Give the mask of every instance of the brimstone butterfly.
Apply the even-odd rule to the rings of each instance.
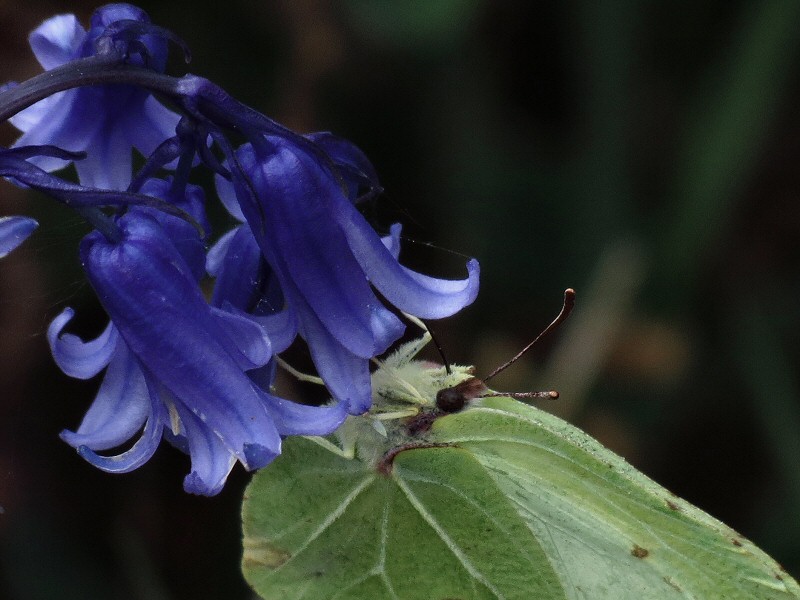
[[[436,394],[471,379],[472,368],[455,366],[451,371],[413,358],[430,337],[426,336],[403,346],[384,361],[373,375],[374,406],[367,415],[349,418],[337,434],[337,442],[295,438],[285,440],[283,453],[274,463],[256,474],[247,490],[243,507],[245,577],[257,592],[269,600],[361,600],[584,599],[637,600],[745,598],[756,600],[800,597],[800,587],[773,559],[732,529],[656,484],[583,432],[552,415],[506,396],[471,399],[463,409],[448,413],[436,407]]]

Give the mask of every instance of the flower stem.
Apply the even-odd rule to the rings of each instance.
[[[83,207],[74,207],[74,210],[80,215],[93,227],[98,231],[110,242],[115,243],[121,241],[122,237],[122,232],[116,223],[98,207],[85,206]]]

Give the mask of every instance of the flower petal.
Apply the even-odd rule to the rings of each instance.
[[[217,494],[222,488],[236,460],[235,456],[228,450],[222,441],[209,426],[204,423],[195,415],[180,403],[175,405],[187,444],[187,450],[191,459],[191,471],[184,479],[184,490],[189,493],[210,496]]]
[[[327,406],[316,406],[304,405],[274,396],[265,392],[261,396],[276,425],[280,435],[327,435],[336,429],[347,417],[347,405],[340,402]]]
[[[238,201],[233,184],[218,173],[215,177],[215,184],[218,197],[229,213],[237,220],[242,222],[246,221]]]
[[[74,93],[73,89],[68,91],[56,93],[36,103],[12,116],[8,120],[13,126],[23,132],[27,132],[31,130],[45,119],[53,118],[60,104],[63,111],[66,107],[61,103],[61,99],[67,94]],[[15,146],[23,146],[28,144],[27,140],[22,142],[15,143]],[[67,164],[63,160],[61,164]],[[46,140],[51,138],[45,136]]]
[[[12,251],[25,241],[38,226],[38,223],[33,219],[26,217],[18,216],[0,217],[0,259],[6,256]]]
[[[213,277],[217,277],[223,268],[225,258],[228,252],[233,239],[237,233],[239,228],[237,227],[223,234],[212,247],[208,250],[206,260],[206,272]]]
[[[390,303],[403,311],[422,318],[436,319],[450,316],[473,302],[477,295],[479,286],[479,266],[477,260],[471,259],[467,264],[468,278],[463,280],[446,280],[423,275],[399,265],[391,250],[386,247],[360,213],[354,210],[346,211],[341,200],[340,210],[335,212],[340,221],[352,251],[371,283]]]
[[[354,355],[340,344],[308,308],[301,305],[296,307],[299,314],[303,315],[300,322],[300,333],[306,341],[318,372],[333,397],[344,405],[350,414],[359,415],[367,411],[371,405],[371,384],[368,360]]]
[[[73,14],[56,15],[46,20],[29,35],[29,42],[34,54],[41,65],[46,71],[64,64],[68,62],[79,55],[81,47],[86,37],[86,32]]]
[[[391,226],[389,235],[381,237],[381,240],[384,245],[389,251],[392,256],[395,260],[399,260],[400,248],[400,237],[402,228],[400,223],[396,223]]]
[[[219,307],[228,302],[238,309],[247,312],[252,312],[263,295],[265,279],[271,276],[271,271],[262,258],[260,250],[248,227],[244,225],[235,229],[231,235],[224,236],[212,250],[207,259],[207,269],[213,269],[216,278],[212,304]],[[272,308],[277,311],[282,307],[284,301],[280,297],[280,304]]]
[[[143,100],[137,99],[135,109],[125,114],[124,119],[120,124],[132,146],[136,148],[144,157],[148,156],[165,140],[175,135],[176,128],[181,116],[167,108],[151,95],[147,95]]]
[[[249,315],[250,318],[261,326],[266,332],[272,344],[272,349],[275,354],[282,352],[288,348],[295,339],[298,329],[296,316],[294,310],[288,307],[278,313],[260,316]]]
[[[130,354],[125,344],[120,342],[108,368],[98,393],[76,432],[63,431],[60,438],[73,447],[85,446],[93,450],[104,450],[122,445],[137,433],[151,413],[151,401],[144,377],[137,361]]]
[[[113,456],[101,456],[85,445],[77,448],[79,454],[92,465],[106,472],[115,473],[124,473],[129,472],[143,465],[154,453],[159,445],[165,420],[165,409],[153,385],[148,381],[148,387],[150,399],[150,412],[141,435],[129,450]]]
[[[274,356],[273,359],[264,366],[247,372],[248,376],[255,385],[257,393],[264,390],[271,390],[274,383],[277,372],[277,361]]]
[[[87,111],[86,106],[97,106],[100,101],[96,90],[85,88],[67,90],[40,101],[11,118],[10,122],[25,133],[14,143],[13,147],[51,145],[71,151],[79,152],[85,150],[89,141],[95,134],[100,122],[96,111]],[[33,164],[47,171],[53,171],[64,167],[70,161],[49,157],[37,157],[30,160]]]
[[[258,323],[244,315],[236,314],[213,307],[209,307],[217,321],[222,332],[226,335],[226,339],[220,338],[220,343],[224,345],[242,370],[248,370],[263,366],[270,360],[273,354],[270,340],[265,330]]]
[[[51,323],[48,328],[47,337],[54,360],[64,373],[72,377],[80,379],[88,379],[93,377],[109,364],[115,352],[119,341],[118,332],[111,321],[99,336],[91,341],[85,342],[77,336],[70,334],[60,334],[64,328],[74,315],[74,310],[66,307]]]
[[[107,125],[96,129],[85,145],[87,152],[86,158],[75,162],[79,180],[82,185],[89,187],[118,190],[125,190],[131,181],[132,167],[131,149],[132,145],[127,136],[127,132],[119,127],[112,126],[108,119],[98,119],[98,121],[106,120]]]

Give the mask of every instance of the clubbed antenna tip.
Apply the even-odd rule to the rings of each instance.
[[[564,293],[564,298],[561,310],[555,319],[530,343],[517,354],[508,361],[499,367],[482,380],[486,382],[507,368],[521,357],[545,335],[556,328],[564,321],[565,321],[573,309],[575,304],[575,291],[571,288],[567,288]],[[548,392],[549,395],[555,392]],[[512,394],[503,394],[507,396]],[[556,392],[556,396],[557,399],[558,395]]]

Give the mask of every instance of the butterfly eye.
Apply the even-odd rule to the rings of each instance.
[[[438,391],[436,395],[436,406],[445,413],[454,413],[463,409],[467,401],[465,394],[456,387],[450,387]]]

